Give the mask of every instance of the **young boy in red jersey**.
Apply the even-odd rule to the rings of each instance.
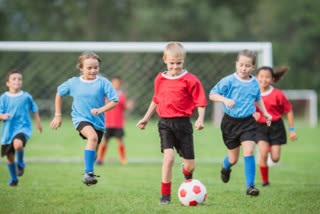
[[[99,156],[96,164],[103,164],[104,156],[107,149],[108,143],[110,138],[115,137],[117,141],[121,164],[126,165],[127,163],[125,152],[125,145],[123,141],[124,131],[125,115],[125,111],[132,109],[134,104],[132,100],[127,101],[125,93],[121,90],[122,82],[121,78],[117,76],[112,78],[111,82],[117,93],[119,100],[117,107],[109,111],[105,112],[105,123],[106,131],[104,136],[104,140],[102,141]]]
[[[270,67],[265,66],[258,69],[257,78],[260,84],[261,95],[267,111],[272,115],[272,122],[270,127],[266,126],[265,122],[266,122],[265,118],[260,116],[262,114],[258,108],[254,115],[257,121],[258,127],[256,138],[256,142],[258,143],[260,154],[260,169],[262,180],[262,186],[270,186],[268,175],[269,169],[267,163],[269,148],[270,147],[271,158],[274,162],[278,162],[280,158],[281,145],[286,144],[287,139],[285,127],[283,121],[281,118],[286,112],[289,126],[289,139],[292,141],[296,140],[296,135],[294,127],[293,115],[292,106],[283,93],[283,92],[278,89],[272,87],[272,83],[278,82],[288,69],[287,67],[282,67],[275,71]]]
[[[184,47],[178,42],[171,42],[165,47],[163,60],[167,66],[168,71],[160,72],[157,76],[154,83],[154,88],[155,92],[151,103],[143,119],[138,122],[137,127],[144,130],[155,110],[161,118],[158,123],[159,132],[161,141],[161,151],[164,155],[162,171],[162,184],[161,191],[162,195],[159,204],[169,204],[171,199],[171,191],[172,169],[174,162],[174,147],[179,155],[183,158],[183,163],[182,168],[185,179],[192,179],[192,174],[195,168],[193,141],[193,130],[190,118],[194,113],[196,107],[198,107],[198,117],[195,123],[195,127],[198,131],[204,128],[204,121],[205,107],[207,103],[203,88],[197,77],[183,69],[183,65],[185,60],[186,55]]]

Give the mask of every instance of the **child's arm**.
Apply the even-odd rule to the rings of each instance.
[[[294,119],[293,112],[291,109],[287,114],[288,123],[289,127],[289,138],[291,141],[295,141],[297,138],[294,128]]]
[[[42,132],[42,126],[39,114],[39,112],[35,112],[34,114],[37,125],[35,126],[37,126],[37,130],[41,132]]]
[[[211,100],[216,102],[220,102],[224,103],[227,109],[231,109],[234,108],[235,104],[233,100],[231,99],[229,99],[221,95],[214,93],[210,95],[209,98]]]
[[[0,114],[0,120],[6,120],[11,116],[7,113],[3,114]]]
[[[205,107],[198,107],[198,118],[195,123],[195,128],[198,130],[200,130],[204,128],[204,121],[205,111]]]
[[[107,102],[106,105],[103,106],[103,107],[96,109],[98,108],[95,108],[91,109],[91,114],[94,115],[98,115],[105,112],[110,110],[114,108],[118,105],[118,102],[116,101],[109,101],[111,102]]]
[[[262,99],[259,99],[261,100],[255,102],[256,105],[260,110],[266,119],[267,121],[267,125],[270,126],[271,124],[272,116],[267,112],[264,104]]]
[[[64,98],[57,93],[56,95],[55,102],[55,116],[51,123],[50,122],[50,127],[48,128],[52,129],[56,129],[60,127],[62,123],[62,116],[61,111],[62,99]]]
[[[152,101],[143,119],[138,122],[136,126],[141,129],[145,129],[146,126],[149,120],[155,111],[156,110],[157,104]]]

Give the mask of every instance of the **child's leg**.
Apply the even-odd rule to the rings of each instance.
[[[266,184],[267,183],[269,182],[268,177],[268,167],[267,163],[269,150],[269,143],[266,141],[259,141],[258,143],[260,154],[260,161],[259,161],[261,177],[262,178],[262,182]]]
[[[108,144],[108,140],[104,137],[103,137],[100,147],[100,151],[99,155],[98,160],[99,163],[103,163],[105,153],[107,149]]]
[[[163,151],[164,155],[162,171],[162,185],[161,189],[162,195],[171,195],[171,187],[172,173],[172,169],[174,162],[174,153],[173,149],[164,149]]]
[[[183,169],[182,169],[186,180],[191,179],[192,179],[192,175],[195,169],[195,163],[194,159],[183,159]]]
[[[240,147],[238,147],[234,149],[228,149],[228,156],[225,157],[223,164],[223,168],[228,169],[229,169],[235,164],[236,164],[239,158],[239,155]]]
[[[245,141],[241,143],[243,150],[244,159],[245,167],[245,174],[247,186],[247,188],[250,186],[254,186],[254,182],[255,178],[256,168],[254,154],[254,150],[255,142],[253,141]]]
[[[9,184],[11,184],[13,180],[14,181],[18,181],[18,179],[16,174],[16,170],[15,155],[11,152],[7,154],[7,165],[11,179],[10,180],[8,183]]]
[[[85,173],[90,172],[94,172],[94,164],[96,155],[96,151],[98,144],[98,136],[96,132],[92,126],[86,126],[81,130],[81,134],[86,137],[88,141],[87,142],[84,153],[85,169]]]
[[[17,155],[17,163],[19,166],[24,168],[25,166],[24,159],[23,161],[24,156],[24,152],[23,143],[21,139],[15,138],[13,141],[13,146],[16,151]]]
[[[122,164],[127,164],[126,158],[125,155],[125,145],[122,139],[123,138],[117,138],[118,150],[120,156],[120,160]]]
[[[271,148],[271,152],[270,150],[271,156],[271,158],[273,162],[277,163],[280,159],[281,149],[281,145],[272,145]]]

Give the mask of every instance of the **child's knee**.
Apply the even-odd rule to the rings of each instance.
[[[237,163],[239,158],[240,157],[229,157],[229,163],[233,165]]]
[[[279,162],[280,158],[280,156],[275,156],[277,157],[271,157],[272,161],[276,163]]]
[[[195,164],[185,164],[184,167],[185,170],[189,172],[193,172],[195,169]]]
[[[173,165],[174,161],[174,155],[168,154],[166,155],[165,155],[164,159],[164,163],[167,164]]]
[[[13,153],[8,153],[7,156],[7,163],[10,164],[14,163],[15,159],[15,157]]]
[[[23,150],[23,142],[20,140],[14,140],[13,142],[13,146],[15,150],[20,152],[21,151]]]

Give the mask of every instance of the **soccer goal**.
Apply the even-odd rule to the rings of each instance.
[[[0,78],[5,79],[6,72],[14,68],[22,70],[24,74],[24,89],[31,93],[38,103],[41,115],[53,116],[54,111],[53,105],[56,87],[70,77],[79,75],[79,71],[75,67],[79,54],[84,51],[93,51],[97,53],[102,60],[100,67],[100,74],[108,78],[115,76],[119,76],[123,79],[125,89],[129,98],[137,101],[140,105],[136,105],[129,116],[134,116],[139,117],[144,114],[150,103],[153,93],[153,80],[159,72],[164,71],[166,67],[162,60],[162,53],[167,42],[0,42]],[[256,52],[257,56],[257,66],[267,65],[272,67],[272,44],[269,42],[182,42],[187,52],[187,57],[184,67],[190,72],[195,74],[201,81],[206,93],[223,77],[235,71],[235,63],[238,52],[244,49],[249,49]],[[206,119],[212,116],[215,121],[219,121],[222,115],[221,112],[214,109],[219,109],[219,104],[214,104],[208,101],[208,106],[206,112]],[[63,111],[67,113],[70,109],[71,100],[65,99],[63,107]],[[5,84],[0,84],[1,91],[6,91]]]

